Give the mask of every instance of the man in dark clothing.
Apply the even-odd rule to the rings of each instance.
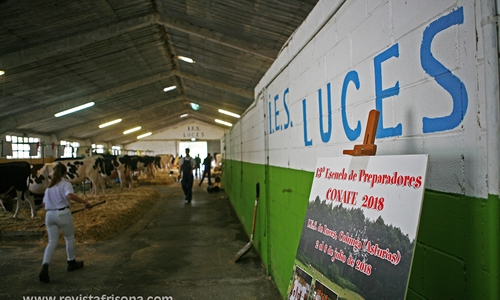
[[[186,156],[179,160],[179,169],[181,172],[182,177],[181,182],[182,188],[186,198],[185,199],[189,204],[192,199],[192,188],[194,179],[193,175],[193,171],[196,167],[196,163],[194,159],[189,156],[190,150],[191,149],[187,148],[185,150]]]
[[[200,187],[206,175],[208,178],[208,184],[211,185],[211,169],[212,157],[209,152],[203,162],[204,166],[203,174],[199,184]]]
[[[201,162],[201,159],[198,154],[195,158],[196,165],[196,169],[195,174],[197,179],[201,174],[200,169]]]

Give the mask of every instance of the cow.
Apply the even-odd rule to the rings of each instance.
[[[130,160],[128,164],[128,168],[129,167],[131,172],[142,172],[140,171],[146,172],[148,180],[149,179],[154,178],[153,169],[154,157],[146,156],[130,156]]]
[[[153,158],[153,166],[155,171],[157,172],[161,169],[163,169],[163,166],[161,164],[161,158],[160,156],[156,156],[154,157]]]
[[[33,197],[29,191],[29,180],[31,169],[31,165],[27,162],[11,162],[7,163],[0,163],[0,195],[4,195],[8,194],[11,190],[15,190],[16,194],[17,202],[17,206],[13,218],[17,218],[22,201],[22,197],[24,194],[24,199],[28,201],[30,205],[31,211],[31,217],[34,218],[36,214],[35,206]]]
[[[51,163],[32,165],[31,170],[29,181],[29,189],[31,193],[36,194],[44,194],[46,189],[48,186],[52,177],[53,169],[57,163]]]
[[[171,154],[167,154],[165,155],[160,155],[160,164],[161,168],[168,171],[172,166],[172,160],[173,156]]]
[[[127,183],[130,189],[132,189],[132,181],[130,176],[130,172],[127,172],[130,161],[130,156],[126,155],[125,156],[105,155],[99,155],[97,159],[102,159],[103,164],[101,166],[101,174],[106,178],[113,178],[115,172],[116,172],[120,181],[120,190],[123,190],[123,182]]]
[[[84,182],[87,178],[91,181],[92,185],[92,192],[96,197],[99,187],[105,194],[105,186],[103,177],[101,176],[102,170],[102,161],[99,156],[93,156],[89,157],[85,157],[81,159],[57,159],[53,162],[64,164],[67,168],[66,180],[73,184],[80,184]],[[49,174],[52,174],[51,170],[49,170]]]

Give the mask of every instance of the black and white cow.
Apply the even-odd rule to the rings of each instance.
[[[154,157],[146,156],[130,156],[130,160],[128,164],[128,168],[129,167],[131,172],[144,172],[147,174],[147,178],[149,179],[154,178],[153,170],[154,166]]]
[[[157,156],[153,157],[153,165],[154,171],[158,172],[159,171],[162,169],[161,161],[161,157],[160,156]]]
[[[81,159],[56,159],[53,163],[59,163],[63,164],[67,167],[67,171],[66,178],[70,183],[75,184],[80,184],[84,182],[87,178],[91,181],[92,185],[92,192],[96,197],[99,187],[105,194],[105,186],[104,179],[101,175],[102,171],[102,162],[99,156],[92,156],[90,157],[85,157]],[[53,171],[54,164],[47,164],[49,169],[47,174],[52,175]]]
[[[123,183],[126,182],[131,190],[132,188],[132,181],[130,176],[130,172],[128,172],[128,167],[130,163],[130,157],[127,155],[123,156],[109,155],[99,155],[98,157],[102,158],[103,163],[101,169],[101,174],[107,179],[111,179],[118,177],[120,181],[120,190],[123,190]]]
[[[31,218],[35,217],[36,213],[33,195],[30,195],[29,188],[29,180],[31,168],[30,164],[27,162],[11,162],[7,163],[0,163],[0,195],[8,194],[12,190],[16,190],[17,205],[16,210],[13,217],[17,218],[21,204],[23,193],[24,195],[24,199],[28,201],[30,205],[31,209]]]

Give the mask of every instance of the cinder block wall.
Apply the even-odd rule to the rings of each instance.
[[[290,278],[313,177],[312,173],[318,157],[343,156],[342,151],[362,142],[368,111],[377,108],[381,113],[377,135],[378,155],[429,154],[426,189],[407,299],[496,299],[500,297],[499,224],[500,214],[498,162],[498,111],[487,111],[497,106],[498,98],[485,83],[485,69],[499,63],[486,54],[485,47],[496,47],[496,41],[483,43],[483,32],[488,19],[482,11],[485,3],[491,5],[494,1],[445,0],[441,1],[361,0],[339,1],[325,0],[320,2],[289,41],[255,90],[256,102],[223,139],[225,169],[223,184],[245,228],[250,232],[256,181],[261,183],[261,190],[255,246],[281,293],[285,295]]]

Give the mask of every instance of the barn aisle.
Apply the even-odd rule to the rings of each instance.
[[[240,262],[234,263],[234,255],[249,241],[237,218],[225,193],[206,193],[206,183],[199,187],[195,179],[192,204],[186,204],[179,182],[166,186],[153,186],[162,194],[162,198],[138,221],[110,240],[88,245],[76,244],[77,259],[85,260],[85,268],[72,272],[66,272],[65,254],[64,245],[60,244],[56,251],[49,272],[51,281],[48,285],[40,283],[37,278],[43,254],[43,247],[38,239],[0,241],[0,299],[22,299],[26,296],[71,296],[76,300],[91,300],[88,296],[99,297],[103,299],[146,299],[150,296],[164,296],[164,299],[281,299],[279,292],[270,280],[266,278],[265,271],[259,258],[253,250],[242,258]]]

